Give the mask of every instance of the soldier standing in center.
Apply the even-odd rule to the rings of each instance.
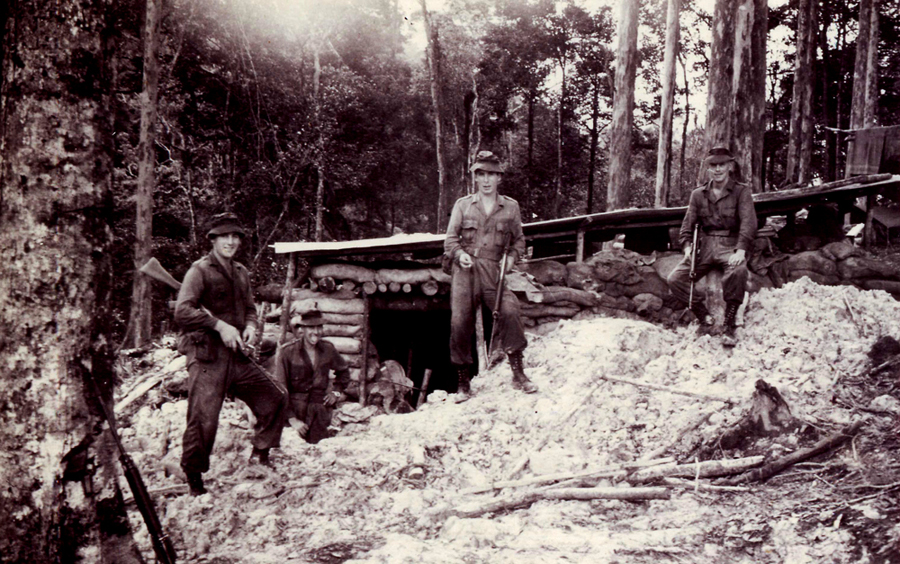
[[[477,193],[457,199],[451,214],[444,245],[445,257],[452,261],[450,354],[452,364],[457,368],[459,393],[464,400],[470,393],[471,366],[473,362],[471,346],[475,307],[481,307],[482,303],[494,308],[502,255],[508,245],[507,272],[525,252],[525,243],[519,206],[515,200],[497,193],[504,169],[498,157],[486,150],[478,153],[472,167]],[[528,393],[536,392],[537,388],[524,373],[522,352],[527,345],[517,299],[505,285],[502,289],[498,326],[493,333],[507,355],[513,374],[513,387]]]

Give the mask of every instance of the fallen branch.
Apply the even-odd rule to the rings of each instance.
[[[669,465],[647,468],[633,473],[626,478],[630,483],[639,483],[663,477],[705,478],[739,473],[762,464],[765,459],[762,455],[736,459],[716,460],[677,465]]]
[[[577,479],[623,476],[629,471],[634,469],[671,463],[673,458],[648,460],[608,466],[575,472],[551,474],[516,480],[497,481],[485,486],[480,486],[461,490],[461,494],[477,494],[502,489],[546,484],[559,481]]]
[[[722,485],[736,485],[742,483],[757,481],[764,481],[792,465],[828,451],[839,446],[854,436],[865,421],[860,419],[842,430],[820,441],[811,447],[799,450],[777,459],[762,467],[726,480],[720,481]]]
[[[731,398],[698,393],[675,389],[668,387],[655,385],[624,378],[600,375],[599,378],[612,382],[628,384],[639,387],[681,395],[712,401],[719,401],[728,404],[734,404],[738,402]]]
[[[634,501],[638,500],[669,499],[671,494],[666,488],[660,487],[632,488],[619,488],[605,487],[603,488],[572,488],[531,491],[503,498],[494,499],[486,503],[471,503],[452,509],[450,513],[461,518],[473,518],[486,514],[526,507],[540,500],[587,500],[604,499],[627,500]]]
[[[693,489],[701,491],[718,492],[749,492],[752,488],[736,486],[725,486],[713,485],[677,478],[665,477],[662,481],[668,486],[675,487],[679,487],[687,489]]]

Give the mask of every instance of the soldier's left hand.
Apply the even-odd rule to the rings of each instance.
[[[343,399],[344,399],[344,395],[337,391],[333,391],[328,393],[325,398],[323,403],[326,407],[330,407],[334,405]]]
[[[728,259],[728,264],[731,266],[739,266],[744,262],[745,258],[745,250],[741,249],[737,249]]]
[[[511,271],[515,265],[516,263],[515,258],[512,256],[507,256],[507,262],[506,269],[507,271]]]
[[[246,327],[243,332],[242,336],[242,340],[246,343],[252,343],[255,337],[256,333],[256,329],[252,325]]]

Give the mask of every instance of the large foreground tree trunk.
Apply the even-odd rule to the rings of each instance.
[[[146,11],[143,40],[144,44],[143,67],[143,90],[141,96],[141,116],[138,155],[138,180],[135,194],[136,214],[134,256],[137,269],[151,258],[153,250],[152,231],[153,196],[155,190],[156,132],[159,71],[158,51],[161,14],[159,0],[146,0]],[[133,284],[130,319],[126,346],[142,347],[151,341],[152,318],[151,280],[135,270]]]
[[[614,102],[610,138],[610,153],[607,210],[621,209],[628,206],[630,198],[629,189],[632,158],[631,153],[634,99],[634,87],[636,74],[638,17],[640,3],[636,0],[621,0],[620,5],[620,20],[618,28],[618,43],[616,61]]]
[[[113,0],[70,0],[62,4],[45,0],[20,0],[8,8],[3,31],[2,87],[0,98],[0,245],[5,251],[0,268],[0,329],[5,343],[0,349],[0,403],[4,412],[0,435],[0,559],[12,562],[138,562],[116,478],[118,471],[107,434],[102,432],[89,382],[96,379],[104,397],[110,400],[113,382],[111,344],[107,328],[110,280],[109,229],[104,220],[111,214],[111,128],[113,31],[117,23],[106,20]]]
[[[766,46],[768,22],[768,8],[766,0],[744,0],[738,10],[735,33],[734,78],[733,82],[734,96],[733,110],[734,119],[732,127],[734,153],[744,181],[750,183],[754,193],[762,192],[763,173],[762,166],[765,125]]]
[[[716,0],[714,12],[713,31],[709,69],[706,132],[707,140],[707,148],[722,146],[731,148],[733,111],[734,52],[735,46],[735,18],[737,17],[739,1],[735,0]],[[701,182],[706,170],[700,170]]]

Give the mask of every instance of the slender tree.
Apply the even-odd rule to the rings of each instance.
[[[664,207],[668,205],[671,179],[673,108],[674,109],[676,59],[678,55],[678,45],[680,38],[680,22],[681,0],[667,0],[667,12],[665,46],[662,74],[662,92],[660,122],[659,128],[660,132],[658,149],[655,200],[655,207]]]
[[[424,20],[427,43],[426,57],[429,70],[434,121],[435,150],[436,154],[438,179],[438,199],[436,225],[436,232],[441,232],[446,226],[448,220],[449,210],[446,187],[442,125],[442,117],[443,113],[441,56],[439,31],[427,7],[426,0],[419,0]]]
[[[618,28],[618,44],[616,57],[615,82],[612,122],[610,133],[610,150],[607,210],[621,209],[628,206],[630,197],[629,190],[632,160],[631,156],[632,130],[634,119],[634,89],[637,61],[637,39],[638,17],[640,3],[635,0],[621,0],[620,5],[620,18]]]
[[[143,36],[143,87],[140,100],[141,111],[140,126],[140,138],[138,150],[138,177],[134,200],[136,208],[134,258],[136,267],[143,265],[151,258],[153,251],[152,230],[153,198],[156,182],[155,170],[156,160],[156,134],[158,107],[160,23],[161,17],[160,0],[147,0]],[[151,280],[135,270],[132,295],[130,325],[127,333],[131,346],[142,347],[151,341],[152,325]]]

